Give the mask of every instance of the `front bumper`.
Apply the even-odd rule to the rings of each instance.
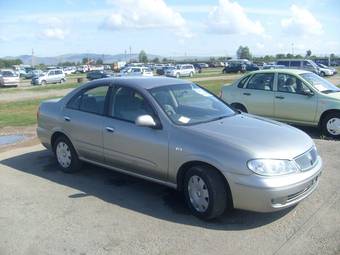
[[[245,175],[229,174],[225,174],[229,184],[232,195],[234,208],[242,209],[259,212],[271,212],[290,207],[298,203],[310,195],[316,188],[319,182],[319,177],[322,171],[322,161],[319,157],[318,163],[311,169],[307,171],[282,176],[272,177],[265,177],[254,174],[246,176]]]

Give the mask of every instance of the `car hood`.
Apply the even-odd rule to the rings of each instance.
[[[238,114],[233,116],[225,118],[221,120],[190,126],[194,131],[198,132],[202,135],[209,137],[225,144],[229,147],[231,146],[236,149],[244,151],[256,158],[292,159],[310,149],[314,144],[313,140],[305,133],[298,129],[285,124],[256,116],[247,114]]]
[[[336,92],[334,93],[322,94],[325,95],[330,98],[332,99],[339,100],[340,100],[340,92]]]

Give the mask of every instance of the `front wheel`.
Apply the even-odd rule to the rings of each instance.
[[[324,77],[325,75],[324,71],[323,73],[322,71],[320,74],[321,77]]]
[[[338,112],[334,113],[331,113],[329,114],[323,119],[322,124],[322,130],[325,135],[331,137],[339,139],[340,137],[340,113]]]
[[[73,146],[69,139],[68,139],[64,136],[59,136],[54,144],[54,151],[57,161],[63,172],[70,173],[75,172],[81,168],[81,163]]]
[[[193,72],[190,72],[189,76],[192,77],[193,77]]]
[[[176,78],[180,78],[180,74],[178,73],[176,73]]]
[[[227,188],[222,176],[214,169],[210,167],[206,166],[196,166],[189,169],[186,173],[184,183],[184,193],[186,201],[193,214],[202,219],[207,220],[215,218],[223,214],[227,207],[227,202],[228,198],[227,193]]]
[[[65,79],[61,79],[60,81],[60,85],[61,84],[65,82]]]

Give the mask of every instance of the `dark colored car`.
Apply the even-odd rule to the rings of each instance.
[[[108,73],[109,72],[99,71],[92,71],[87,74],[87,78],[88,80],[92,80],[104,78],[112,77],[112,74]]]
[[[259,68],[256,64],[252,64],[234,63],[230,63],[229,65],[225,67],[222,71],[224,73],[236,73],[240,72],[243,73],[247,71],[254,71],[259,70]]]
[[[165,66],[156,70],[157,75],[165,75],[165,72],[170,69],[175,69],[175,67],[169,66]]]

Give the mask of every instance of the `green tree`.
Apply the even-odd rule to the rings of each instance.
[[[22,61],[19,59],[0,59],[0,68],[12,68],[13,65],[18,65],[22,64]]]
[[[151,61],[154,63],[159,63],[160,61],[158,57],[156,57]]]
[[[236,53],[238,59],[246,59],[250,60],[252,57],[252,56],[248,47],[249,46],[239,46],[239,47]]]
[[[87,57],[84,57],[82,60],[82,64],[88,64],[89,60]]]
[[[162,63],[167,63],[168,61],[168,59],[164,57],[162,60]]]
[[[143,63],[147,63],[148,61],[147,55],[145,51],[143,50],[141,50],[138,56],[139,60],[139,62]]]
[[[281,54],[276,54],[276,59],[284,59],[285,58],[285,54],[283,54],[279,53]]]
[[[100,58],[96,60],[96,65],[102,65],[103,64],[103,60]]]
[[[290,59],[294,57],[294,55],[290,53],[287,53],[286,56],[286,58]]]

